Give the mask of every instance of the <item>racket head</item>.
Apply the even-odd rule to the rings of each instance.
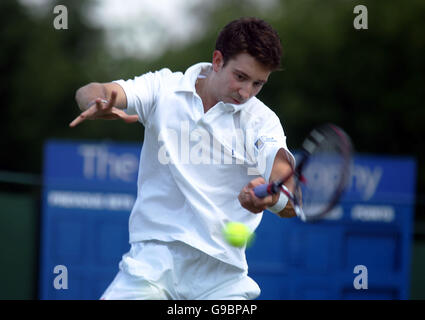
[[[351,141],[348,135],[340,128],[333,124],[325,124],[313,129],[304,141],[302,147],[301,151],[298,157],[294,175],[295,181],[294,208],[300,218],[304,221],[316,221],[322,219],[336,206],[344,192],[348,184],[351,174],[352,158],[353,150]]]

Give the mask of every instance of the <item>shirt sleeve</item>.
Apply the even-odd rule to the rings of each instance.
[[[172,72],[168,69],[164,69],[154,72],[149,72],[133,79],[125,80],[119,80],[113,81],[122,87],[127,97],[127,106],[126,113],[132,115],[137,114],[141,123],[146,126],[149,121],[149,118],[155,108],[156,102],[161,90],[162,84],[164,83],[165,77]]]
[[[284,150],[288,161],[293,169],[295,166],[295,159],[293,155],[288,149],[286,141],[286,137],[281,124],[277,116],[272,118],[263,125],[254,139],[254,148],[258,173],[267,181],[269,181],[275,157],[280,148]]]

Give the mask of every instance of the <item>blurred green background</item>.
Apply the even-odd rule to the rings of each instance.
[[[316,124],[331,121],[343,127],[353,139],[357,152],[388,155],[406,155],[415,157],[418,165],[415,225],[411,282],[411,299],[425,299],[425,277],[422,272],[425,266],[425,124],[425,89],[425,2],[421,0],[396,1],[304,0],[268,0],[265,5],[255,1],[218,0],[212,1],[188,1],[185,10],[200,22],[181,43],[167,37],[167,30],[158,23],[165,17],[141,14],[138,23],[146,29],[137,36],[153,35],[159,39],[170,39],[159,45],[163,50],[154,54],[126,55],[110,48],[114,38],[107,34],[103,24],[93,23],[98,17],[89,15],[96,6],[102,6],[102,1],[43,1],[43,6],[31,6],[23,3],[36,1],[1,0],[0,5],[0,90],[1,104],[0,131],[1,137],[0,178],[0,299],[37,299],[37,270],[38,230],[44,141],[49,138],[127,141],[143,141],[143,128],[136,124],[130,125],[119,122],[90,121],[71,130],[68,125],[79,113],[73,97],[78,88],[92,81],[103,82],[129,78],[164,67],[181,72],[196,62],[210,61],[218,32],[230,20],[243,16],[257,16],[266,20],[279,32],[284,49],[283,70],[273,74],[258,97],[278,114],[286,132],[289,148],[296,148],[305,134]],[[68,30],[56,30],[53,25],[54,17],[53,9],[58,3],[68,8]],[[353,26],[355,5],[364,4],[368,10],[368,30],[356,30]],[[112,23],[119,13],[112,11],[110,18]],[[132,3],[122,0],[122,6]],[[139,26],[133,23],[133,30]]]

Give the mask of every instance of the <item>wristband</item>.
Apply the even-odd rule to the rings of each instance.
[[[288,201],[288,197],[284,194],[281,192],[279,196],[279,200],[271,207],[270,206],[267,210],[277,214],[278,213],[282,211],[286,206]]]

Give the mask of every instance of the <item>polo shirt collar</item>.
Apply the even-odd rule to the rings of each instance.
[[[181,79],[175,90],[177,92],[183,91],[186,92],[190,92],[194,93],[196,92],[195,85],[196,80],[201,72],[203,70],[207,70],[205,69],[211,68],[212,64],[210,63],[198,63],[188,68]]]
[[[189,92],[196,93],[195,84],[196,80],[201,72],[201,71],[206,70],[212,67],[212,63],[201,62],[203,63],[198,63],[188,68],[181,79],[174,92]],[[237,104],[223,103],[227,108],[230,112],[235,113],[239,111],[246,105],[250,102],[251,98],[250,100],[243,104]]]

